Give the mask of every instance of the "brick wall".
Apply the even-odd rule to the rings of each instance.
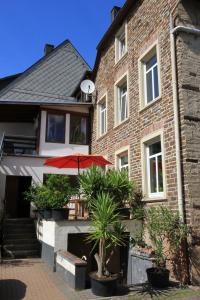
[[[130,178],[142,186],[141,147],[141,141],[144,137],[158,129],[162,129],[164,138],[164,149],[166,189],[166,198],[161,201],[156,201],[157,204],[164,203],[174,210],[178,210],[177,191],[174,121],[172,87],[171,52],[170,47],[170,14],[172,10],[176,25],[183,25],[200,27],[200,3],[196,0],[189,1],[163,0],[146,0],[138,2],[137,6],[127,15],[128,47],[128,53],[115,66],[115,52],[114,35],[110,40],[101,55],[95,82],[98,94],[98,100],[107,91],[108,99],[108,131],[106,135],[97,140],[97,106],[94,107],[92,138],[92,152],[104,155],[115,165],[115,152],[127,144],[130,148]],[[200,249],[199,243],[200,239],[200,116],[200,37],[181,33],[176,37],[179,97],[179,109],[181,128],[181,151],[183,175],[183,188],[187,222],[191,227],[194,235],[191,253],[192,261],[191,267],[192,273],[192,279],[194,283],[200,283],[200,265],[199,261]],[[147,108],[140,111],[138,58],[158,39],[160,49],[162,97]],[[129,71],[129,120],[114,128],[114,83],[125,71]]]
[[[164,142],[166,181],[166,192],[167,198],[162,201],[167,202],[172,208],[177,209],[176,172],[174,130],[172,92],[171,79],[172,81],[170,45],[169,20],[169,14],[176,1],[170,1],[162,0],[158,1],[152,0],[150,1],[139,1],[138,5],[131,11],[127,17],[128,45],[128,53],[115,66],[115,50],[114,35],[106,49],[102,52],[95,83],[98,93],[98,100],[106,91],[108,94],[108,132],[104,137],[97,139],[96,125],[97,119],[97,107],[94,108],[94,114],[92,140],[92,151],[95,153],[100,153],[104,155],[114,164],[115,152],[123,146],[130,145],[130,177],[142,186],[141,153],[141,139],[158,129],[162,129],[164,134]],[[139,86],[138,58],[158,39],[160,50],[162,97],[153,104],[140,112]],[[114,128],[114,83],[125,71],[129,71],[129,119],[124,123]]]

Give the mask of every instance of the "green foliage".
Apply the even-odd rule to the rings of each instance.
[[[85,196],[86,198],[88,208],[91,209],[93,203],[97,198],[99,194],[104,193],[108,193],[115,203],[120,207],[124,206],[125,202],[129,200],[133,188],[133,184],[129,180],[128,176],[127,171],[111,170],[105,173],[101,168],[94,166],[85,172],[79,175],[79,180],[81,191]]]
[[[131,196],[133,188],[133,184],[130,180],[129,182],[128,172],[125,170],[120,171],[118,170],[113,169],[111,170],[105,174],[107,185],[107,190],[110,195],[117,204],[122,208],[127,201],[128,203]]]
[[[55,175],[51,174],[53,175],[49,175],[45,185],[38,186],[30,186],[32,187],[28,190],[30,191],[25,192],[25,199],[29,201],[34,203],[38,209],[49,208],[61,208],[65,206],[68,202],[73,192],[72,188],[71,188],[69,183],[69,179],[67,176],[63,176]]]
[[[99,193],[100,195],[101,193],[106,191],[107,187],[107,184],[105,175],[102,169],[96,166],[94,166],[89,169],[84,172],[85,173],[80,174],[78,178],[81,191],[84,195],[86,199],[87,206],[90,211],[92,203],[97,197]]]
[[[42,185],[43,186],[38,186],[34,185],[33,187],[32,185],[28,191],[24,193],[25,197],[25,201],[26,200],[30,202],[33,202],[38,209],[50,208],[49,207],[48,201],[49,199],[49,191],[46,186]]]
[[[109,259],[107,256],[111,249],[115,248],[116,246],[120,246],[124,244],[124,232],[125,228],[119,221],[119,214],[116,209],[117,207],[116,203],[112,199],[109,194],[101,193],[103,194],[97,196],[96,201],[92,203],[92,230],[89,235],[88,239],[95,242],[95,246],[99,244],[99,253],[95,255],[97,256],[98,271],[99,277],[106,275],[107,270],[106,267],[106,263]]]
[[[145,203],[142,201],[143,197],[143,195],[142,191],[135,186],[134,187],[132,191],[132,197],[131,197],[129,202],[131,209],[130,207],[131,214],[133,219],[142,220],[143,220],[145,216],[145,212],[144,207]]]
[[[170,251],[176,254],[183,241],[187,236],[187,226],[180,222],[179,214],[174,212],[170,209],[164,206],[154,207],[150,208],[146,211],[146,215],[147,227],[150,237],[154,245],[155,251],[156,262],[158,266],[163,265],[167,258],[164,249],[165,242],[169,242]]]

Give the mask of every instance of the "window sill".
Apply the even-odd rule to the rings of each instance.
[[[143,107],[139,110],[139,113],[141,113],[146,110],[150,107],[154,105],[155,103],[159,102],[162,98],[162,96],[160,96],[158,97]]]
[[[126,123],[128,123],[129,119],[129,116],[128,118],[121,122],[115,125],[113,129],[116,129]]]
[[[126,52],[122,55],[124,56],[120,57],[116,62],[115,60],[115,67],[116,67],[121,63],[124,58],[125,60],[125,58],[128,54],[128,50],[126,50]]]
[[[101,140],[102,139],[107,136],[108,132],[108,130],[106,133],[102,134],[102,135],[97,137],[96,140],[97,141]]]
[[[151,197],[153,198],[147,197],[142,200],[142,201],[146,203],[159,202],[166,202],[167,200],[165,196],[161,197]]]

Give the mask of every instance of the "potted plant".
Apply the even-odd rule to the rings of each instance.
[[[121,217],[125,217],[130,218],[130,210],[128,206],[130,197],[132,193],[133,183],[129,181],[127,171],[111,170],[105,172],[99,167],[94,166],[85,172],[79,175],[79,182],[81,191],[85,197],[87,207],[90,214],[92,204],[96,199],[98,194],[104,193],[108,193],[113,200],[117,204],[116,208],[120,214],[118,215]]]
[[[91,280],[91,285],[92,291],[95,295],[102,296],[112,296],[116,291],[118,275],[116,274],[111,274],[108,269],[108,264],[114,252],[116,246],[120,246],[124,244],[124,227],[119,221],[119,212],[116,211],[117,205],[113,200],[108,193],[103,193],[98,195],[95,202],[93,202],[92,207],[92,230],[89,235],[88,239],[95,242],[96,247],[98,244],[99,251],[95,254],[95,258],[97,263],[98,268],[97,272],[90,274]]]
[[[29,189],[29,190],[24,193],[25,197],[25,201],[26,200],[33,203],[37,209],[38,212],[40,217],[42,218],[49,219],[51,218],[51,210],[48,203],[49,196],[49,192],[45,185],[32,185]]]
[[[60,175],[50,174],[52,175],[49,175],[47,180],[46,183],[46,188],[47,188],[49,192],[48,199],[48,205],[52,210],[52,219],[57,220],[68,219],[69,211],[69,207],[68,209],[67,205],[73,192],[69,182],[69,177]]]
[[[80,190],[83,195],[85,200],[86,206],[90,214],[92,203],[96,200],[97,196],[103,192],[107,192],[107,186],[106,175],[102,168],[95,166],[93,166],[87,170],[79,175],[78,178],[79,182]]]
[[[132,195],[134,188],[134,184],[129,179],[128,173],[127,170],[117,170],[113,169],[108,172],[107,171],[106,176],[107,188],[108,192],[113,199],[116,203],[121,217],[130,219],[130,213],[129,200]]]
[[[155,261],[155,267],[147,269],[147,275],[149,283],[153,286],[161,288],[169,285],[169,276],[170,272],[166,267],[166,260],[169,259],[171,254],[175,255],[179,248],[182,242],[187,236],[187,229],[186,225],[182,224],[180,221],[179,215],[168,208],[163,206],[149,208],[146,212],[146,221],[147,227],[154,251]]]

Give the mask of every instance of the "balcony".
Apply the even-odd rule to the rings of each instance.
[[[3,153],[9,155],[33,155],[33,156],[37,154],[36,145],[36,137],[34,136],[29,136],[9,135],[5,135],[3,142]]]

